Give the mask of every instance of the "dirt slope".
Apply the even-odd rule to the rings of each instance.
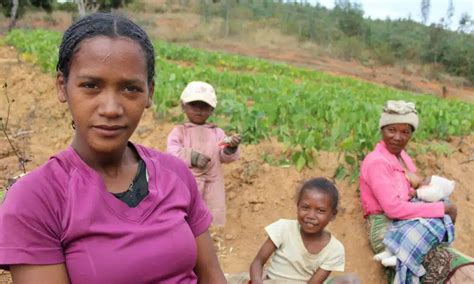
[[[272,141],[267,141],[257,145],[243,146],[241,160],[226,167],[225,171],[228,205],[228,224],[224,229],[213,234],[217,245],[222,266],[226,272],[237,272],[246,271],[250,262],[265,237],[263,230],[264,226],[280,218],[295,218],[295,208],[293,195],[299,182],[309,177],[322,176],[330,177],[337,166],[337,154],[323,152],[319,153],[317,166],[313,169],[307,169],[300,173],[292,167],[288,168],[275,167],[262,162],[261,153],[277,154],[282,150],[282,146]],[[26,166],[30,169],[38,166],[54,153],[66,147],[71,140],[73,132],[70,126],[70,119],[66,106],[57,102],[53,76],[41,73],[37,68],[17,62],[16,51],[8,47],[0,47],[0,83],[7,82],[9,97],[15,100],[10,118],[10,130],[14,133],[21,131],[32,131],[26,149],[31,162]],[[472,186],[474,182],[474,162],[463,163],[474,155],[474,137],[470,136],[463,140],[453,139],[451,146],[455,153],[447,157],[424,156],[419,159],[420,164],[425,165],[425,173],[436,173],[455,180],[458,184],[452,198],[459,206],[456,247],[468,254],[474,255],[474,244],[471,237],[474,233],[474,224],[470,216],[474,215],[474,208]],[[345,182],[337,182],[341,195],[341,209],[336,221],[330,225],[330,230],[345,244],[347,257],[347,271],[358,273],[366,283],[383,283],[381,267],[371,259],[372,254],[367,241],[367,234],[355,184],[350,185]],[[166,137],[173,126],[170,122],[155,120],[152,111],[147,110],[132,140],[162,150],[164,149]],[[0,184],[3,191],[6,178],[19,173],[18,164],[3,135],[0,138]],[[6,106],[2,89],[0,108],[0,117],[6,116]]]

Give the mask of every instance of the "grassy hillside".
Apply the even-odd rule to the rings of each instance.
[[[445,18],[430,26],[426,26],[409,18],[393,20],[374,20],[363,17],[364,13],[363,7],[355,1],[343,0],[335,1],[335,9],[328,9],[318,4],[314,6],[305,1],[288,3],[261,0],[247,1],[226,0],[214,3],[201,2],[197,10],[205,21],[209,21],[213,17],[222,18],[224,22],[223,27],[224,36],[234,33],[245,32],[240,28],[245,21],[253,21],[266,22],[268,26],[276,26],[284,33],[296,36],[301,40],[314,42],[321,46],[329,48],[334,55],[346,59],[357,59],[364,63],[372,61],[382,64],[393,64],[399,61],[434,64],[440,66],[453,75],[464,76],[474,83],[474,23],[467,11],[460,22],[453,25],[457,27],[457,31],[452,31],[447,28],[451,19]],[[410,4],[414,10],[419,10],[419,2]]]

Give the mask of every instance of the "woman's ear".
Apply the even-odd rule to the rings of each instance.
[[[155,83],[153,80],[150,84],[148,91],[148,97],[147,101],[146,108],[148,108],[152,105],[153,101],[154,91]]]
[[[56,84],[58,100],[62,103],[63,103],[67,102],[66,81],[67,81],[63,73],[59,71],[57,74],[56,80]]]

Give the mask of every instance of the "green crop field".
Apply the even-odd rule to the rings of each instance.
[[[245,143],[257,143],[263,139],[274,137],[291,149],[287,158],[300,170],[306,166],[311,167],[314,163],[314,152],[320,150],[343,152],[345,163],[337,171],[338,178],[349,175],[353,181],[358,175],[357,169],[360,161],[374,146],[379,139],[377,128],[379,116],[385,101],[392,99],[402,99],[415,102],[422,123],[413,138],[418,141],[445,139],[451,136],[459,136],[472,134],[474,127],[474,105],[456,100],[444,100],[428,95],[417,95],[345,77],[340,77],[293,66],[253,58],[214,52],[209,52],[159,41],[155,41],[157,67],[156,85],[154,98],[157,111],[163,116],[169,114],[168,110],[179,105],[179,96],[182,90],[189,81],[197,80],[206,81],[215,86],[219,102],[214,120],[228,131],[242,134]],[[7,35],[6,42],[16,47],[27,58],[40,66],[45,72],[54,72],[61,34],[56,32],[41,30],[15,30]],[[184,118],[178,115],[172,119],[179,120]]]

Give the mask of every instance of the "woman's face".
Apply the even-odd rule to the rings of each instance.
[[[57,76],[58,97],[61,102],[67,102],[75,124],[75,135],[73,146],[85,148],[93,152],[102,153],[111,152],[125,148],[130,137],[136,128],[145,109],[151,105],[151,97],[155,85],[147,83],[147,67],[143,50],[139,44],[130,39],[123,37],[114,38],[103,36],[97,36],[81,42],[71,61],[70,72],[67,81],[61,73]]]
[[[403,150],[410,139],[412,135],[413,130],[411,125],[404,123],[398,124],[391,124],[383,127],[381,130],[383,140],[385,143],[389,152],[397,156]]]

